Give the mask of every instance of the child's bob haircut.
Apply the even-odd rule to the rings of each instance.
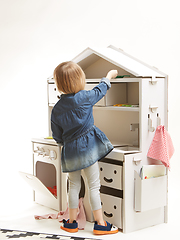
[[[85,74],[79,65],[71,61],[67,61],[69,62],[64,62],[58,65],[55,69],[53,75],[56,84],[59,91],[60,92],[62,92],[66,94],[76,93],[85,88]]]

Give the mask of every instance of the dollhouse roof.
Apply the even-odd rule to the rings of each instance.
[[[106,47],[108,48],[97,49],[93,48],[93,49],[89,47],[87,48],[73,59],[72,61],[76,62],[77,63],[81,66],[83,70],[87,69],[90,65],[92,65],[99,60],[102,59],[122,69],[126,74],[129,73],[134,76],[137,77],[163,77],[168,76],[164,73],[163,73],[157,69],[148,65],[137,59],[124,52],[124,51],[111,45],[112,46]]]

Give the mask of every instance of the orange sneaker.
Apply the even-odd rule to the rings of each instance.
[[[95,220],[95,222],[93,232],[94,234],[98,235],[113,234],[118,232],[118,228],[109,223],[110,222],[105,221],[105,226],[100,225],[99,226]]]
[[[72,233],[78,232],[78,224],[75,219],[73,222],[74,223],[69,223],[69,219],[66,221],[64,218],[63,220],[63,226],[61,226],[61,229],[66,231]]]

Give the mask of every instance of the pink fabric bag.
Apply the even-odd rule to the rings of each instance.
[[[147,156],[151,158],[156,160],[160,160],[166,167],[170,168],[170,163],[169,161],[172,156],[174,152],[174,149],[172,141],[170,136],[163,125],[161,125],[157,127],[156,130],[154,137],[149,149]]]
[[[34,216],[36,220],[47,219],[58,219],[59,222],[62,222],[63,219],[68,220],[69,218],[69,211],[68,206],[66,210],[67,211],[60,211],[60,212],[56,214],[52,214],[40,215],[42,216],[36,215]],[[86,217],[83,204],[83,198],[80,198],[79,201],[78,212],[77,219],[76,219],[78,223],[78,228],[82,230],[83,229],[84,229],[86,222]]]

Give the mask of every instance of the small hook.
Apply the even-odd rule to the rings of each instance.
[[[161,124],[161,119],[159,115],[159,113],[157,113],[157,126],[160,126]]]
[[[148,129],[150,132],[154,132],[155,130],[155,129],[152,125],[152,119],[150,118],[150,114],[148,114]]]

